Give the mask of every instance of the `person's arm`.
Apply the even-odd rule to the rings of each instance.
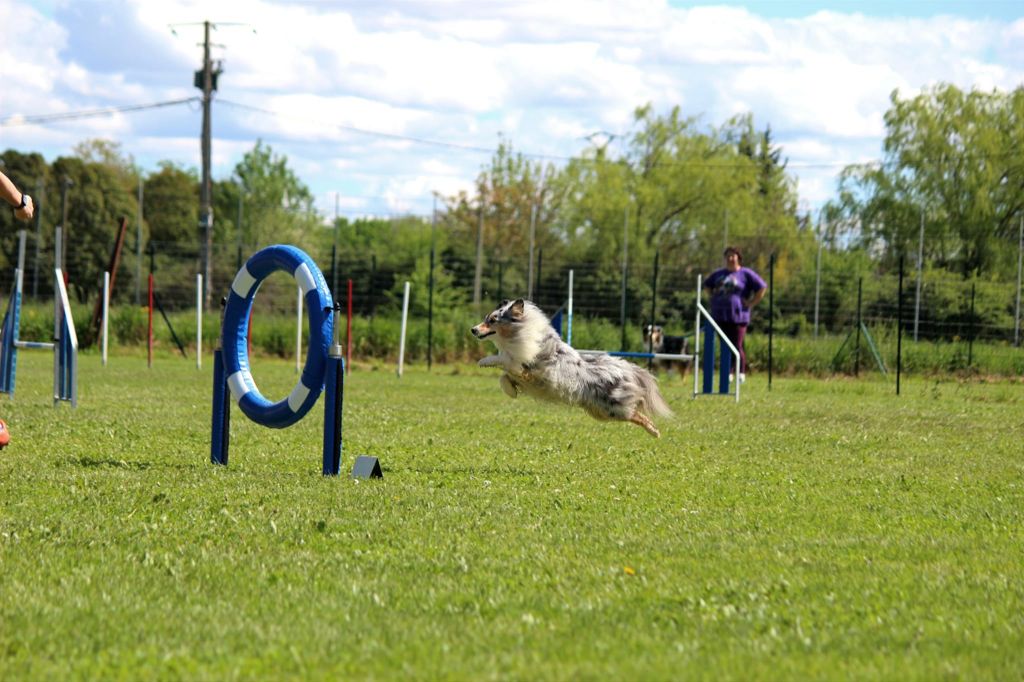
[[[748,310],[753,308],[763,299],[767,292],[767,285],[764,281],[755,271],[745,268],[748,275],[747,280],[747,288],[757,288],[749,297],[743,299],[743,304]]]
[[[32,218],[34,211],[34,207],[31,197],[19,191],[14,184],[4,173],[0,172],[0,195],[14,210],[15,217],[24,220],[28,220]]]
[[[763,287],[754,293],[745,303],[748,309],[752,308],[756,305],[763,299],[767,292],[767,287]]]

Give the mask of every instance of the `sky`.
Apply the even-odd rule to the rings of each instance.
[[[1009,91],[1024,84],[1024,1],[811,1],[787,0],[713,4],[670,0],[367,0],[363,1],[181,0],[0,0],[0,148],[42,153],[50,162],[91,137],[115,140],[147,172],[164,160],[199,169],[202,110],[196,101],[131,111],[43,120],[37,118],[198,98],[192,75],[202,64],[203,21],[214,22],[212,55],[223,67],[212,108],[213,179],[225,180],[258,139],[271,146],[310,189],[324,217],[431,213],[434,195],[469,190],[502,139],[529,158],[559,165],[583,152],[592,141],[608,142],[613,154],[632,131],[635,108],[649,103],[662,115],[675,106],[709,128],[748,111],[760,130],[769,125],[796,182],[801,209],[813,211],[835,195],[837,176],[844,166],[881,158],[885,115],[893,90],[908,98],[942,81],[966,88]]]

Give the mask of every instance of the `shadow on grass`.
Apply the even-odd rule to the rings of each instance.
[[[67,459],[60,461],[58,466],[71,465],[86,468],[107,468],[120,469],[128,471],[145,471],[151,469],[195,470],[198,464],[192,463],[156,463],[145,461],[134,461],[107,459],[94,459],[85,457]]]
[[[424,475],[437,474],[445,474],[457,476],[473,475],[478,476],[505,477],[536,477],[542,473],[537,470],[504,466],[496,466],[484,465],[480,466],[413,466],[401,467],[400,470]],[[392,467],[382,467],[384,472],[392,472]]]

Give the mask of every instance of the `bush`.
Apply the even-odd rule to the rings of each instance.
[[[142,307],[128,306],[121,306],[110,309],[109,333],[114,342],[125,345],[144,344],[146,340],[148,319],[148,310]]]

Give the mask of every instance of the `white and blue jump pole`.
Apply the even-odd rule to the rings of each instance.
[[[17,353],[19,349],[33,349],[52,350],[54,354],[54,381],[53,398],[55,407],[62,401],[70,402],[73,407],[77,407],[77,364],[78,342],[62,269],[54,268],[54,342],[26,341],[19,338],[24,266],[24,231],[22,231],[19,247],[19,266],[15,272],[15,286],[11,294],[7,310],[0,326],[0,391],[14,397],[16,381]],[[60,263],[61,249],[61,228],[57,226],[55,238],[56,263]]]
[[[740,355],[738,350],[706,309],[701,302],[702,277],[698,274],[697,283],[697,299],[695,321],[695,339],[694,346],[699,354],[701,328],[705,331],[703,364],[699,359],[695,359],[694,386],[693,396],[696,398],[698,394],[698,374],[703,372],[703,383],[701,392],[705,395],[713,395],[715,351],[715,338],[718,337],[721,356],[719,364],[719,395],[728,395],[730,387],[729,375],[733,366],[740,368]],[[740,402],[740,382],[737,377],[735,384],[735,401]]]
[[[236,275],[224,305],[220,343],[214,355],[211,449],[211,462],[227,466],[229,447],[230,398],[234,399],[244,414],[256,423],[272,428],[285,428],[299,421],[313,406],[326,385],[325,418],[323,437],[323,475],[339,475],[342,444],[342,414],[344,363],[340,344],[337,338],[339,308],[335,306],[323,274],[309,256],[294,246],[276,245],[264,248],[249,258]],[[261,395],[254,382],[250,370],[247,338],[250,315],[255,294],[265,277],[279,270],[291,273],[300,288],[309,319],[309,339],[305,366],[298,382],[287,398],[273,404]]]

